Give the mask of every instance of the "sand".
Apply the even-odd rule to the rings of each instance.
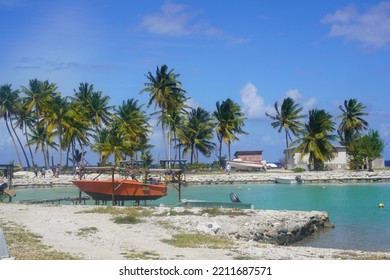
[[[121,260],[125,259],[150,258],[174,260],[225,260],[243,257],[254,259],[277,260],[320,260],[329,259],[376,258],[384,256],[390,259],[390,253],[382,253],[306,247],[292,246],[282,246],[260,243],[252,241],[233,240],[234,246],[229,249],[195,248],[177,248],[162,241],[166,239],[171,239],[174,234],[186,232],[182,228],[173,226],[178,222],[176,217],[165,217],[153,216],[149,218],[144,218],[142,223],[131,225],[113,223],[111,214],[80,213],[84,210],[96,207],[84,205],[29,205],[14,203],[0,203],[0,221],[4,223],[13,222],[42,237],[42,242],[56,250],[66,252],[82,259],[93,260]],[[80,235],[81,229],[96,228],[95,232]],[[61,180],[69,182],[70,177],[64,175],[52,180]],[[156,211],[165,212],[167,210],[157,206]],[[23,176],[19,176],[14,180],[26,180]],[[42,180],[46,182],[51,179],[38,179],[33,180]],[[187,230],[193,233],[193,228]]]

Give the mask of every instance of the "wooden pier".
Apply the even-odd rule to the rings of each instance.
[[[57,203],[60,204],[61,202],[68,201],[72,202],[72,204],[82,204],[80,203],[86,204],[87,199],[88,200],[92,200],[93,199],[89,196],[78,196],[76,197],[69,197],[50,199],[41,199],[25,200],[19,201],[19,203],[32,204],[40,204],[49,203],[53,204]]]

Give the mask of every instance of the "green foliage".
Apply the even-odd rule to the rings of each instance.
[[[300,167],[296,167],[296,169],[295,167],[293,171],[296,172],[303,172],[306,170]]]
[[[164,242],[176,247],[185,248],[197,248],[204,247],[216,249],[229,249],[232,245],[232,241],[225,238],[215,236],[211,236],[202,234],[177,234],[173,235],[172,239],[168,240],[161,240]]]
[[[230,152],[230,146],[232,142],[239,140],[236,134],[242,134],[247,135],[248,133],[243,130],[244,125],[245,126],[244,122],[246,119],[239,105],[228,98],[224,101],[222,103],[218,102],[216,104],[216,109],[213,113],[213,116],[216,121],[216,129],[215,129],[219,143],[219,158],[223,157],[222,156],[222,143],[223,141],[227,144],[228,148],[228,158],[231,159]]]
[[[333,159],[333,153],[334,148],[332,143],[336,140],[336,135],[331,134],[334,130],[335,123],[332,120],[332,116],[324,110],[313,109],[309,111],[309,121],[305,125],[305,127],[301,137],[292,143],[300,143],[293,151],[301,153],[301,159],[307,154],[309,154],[309,160],[310,168],[314,167],[314,170],[322,170],[324,167],[324,162]]]
[[[291,133],[296,136],[302,131],[303,124],[298,120],[306,116],[301,114],[303,108],[296,104],[292,98],[288,97],[289,98],[284,99],[280,109],[279,109],[277,100],[274,105],[276,113],[275,117],[267,113],[266,112],[266,116],[270,117],[273,121],[271,124],[273,128],[278,129],[279,134],[283,129],[285,130],[286,144],[286,148],[290,147],[289,146],[288,141],[292,141]]]
[[[142,220],[135,216],[131,215],[126,215],[124,216],[120,215],[122,216],[117,216],[113,218],[114,223],[121,224],[134,224],[141,223],[142,221]]]

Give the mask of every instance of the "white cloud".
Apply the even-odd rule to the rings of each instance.
[[[302,95],[297,89],[291,89],[286,91],[285,96],[288,97],[292,98],[295,101],[302,107],[304,112],[307,112],[312,109],[316,107],[317,100],[315,97],[311,97],[307,98]]]
[[[141,29],[153,34],[168,36],[178,36],[201,35],[222,39],[234,44],[246,43],[247,39],[233,36],[227,34],[221,29],[210,25],[207,21],[200,18],[200,12],[192,10],[185,4],[180,4],[167,1],[161,6],[160,11],[146,15],[142,19],[140,25]]]
[[[241,100],[243,104],[243,110],[245,114],[248,119],[261,119],[266,117],[265,113],[270,111],[271,109],[265,105],[264,99],[256,92],[258,92],[257,88],[253,84],[249,82],[240,90]]]
[[[381,48],[388,49],[390,46],[390,2],[381,2],[377,5],[372,7],[361,13],[358,12],[355,5],[349,5],[331,14],[326,15],[322,20],[322,23],[327,24],[331,24],[330,36],[341,37],[345,38],[348,41],[353,41],[361,43],[365,47]]]
[[[151,14],[145,16],[142,20],[141,27],[145,28],[148,32],[160,35],[180,36],[185,35],[190,35],[192,27],[189,22],[193,16],[185,11],[186,6],[183,4],[178,4],[167,2],[161,7],[161,11]]]

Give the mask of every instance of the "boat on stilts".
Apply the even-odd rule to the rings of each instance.
[[[96,201],[102,201],[104,205],[108,201],[112,201],[112,205],[124,204],[124,201],[133,201],[138,205],[143,201],[154,200],[158,199],[167,195],[167,174],[171,174],[169,178],[180,181],[181,177],[181,169],[152,169],[142,168],[133,164],[128,164],[123,167],[80,167],[77,175],[79,178],[72,180],[72,183],[78,187],[81,191],[90,196]],[[88,173],[97,174],[93,179],[85,179]],[[165,177],[152,176],[153,173],[163,173]],[[106,172],[105,178],[98,178],[102,176]],[[111,175],[107,177],[107,172]]]

